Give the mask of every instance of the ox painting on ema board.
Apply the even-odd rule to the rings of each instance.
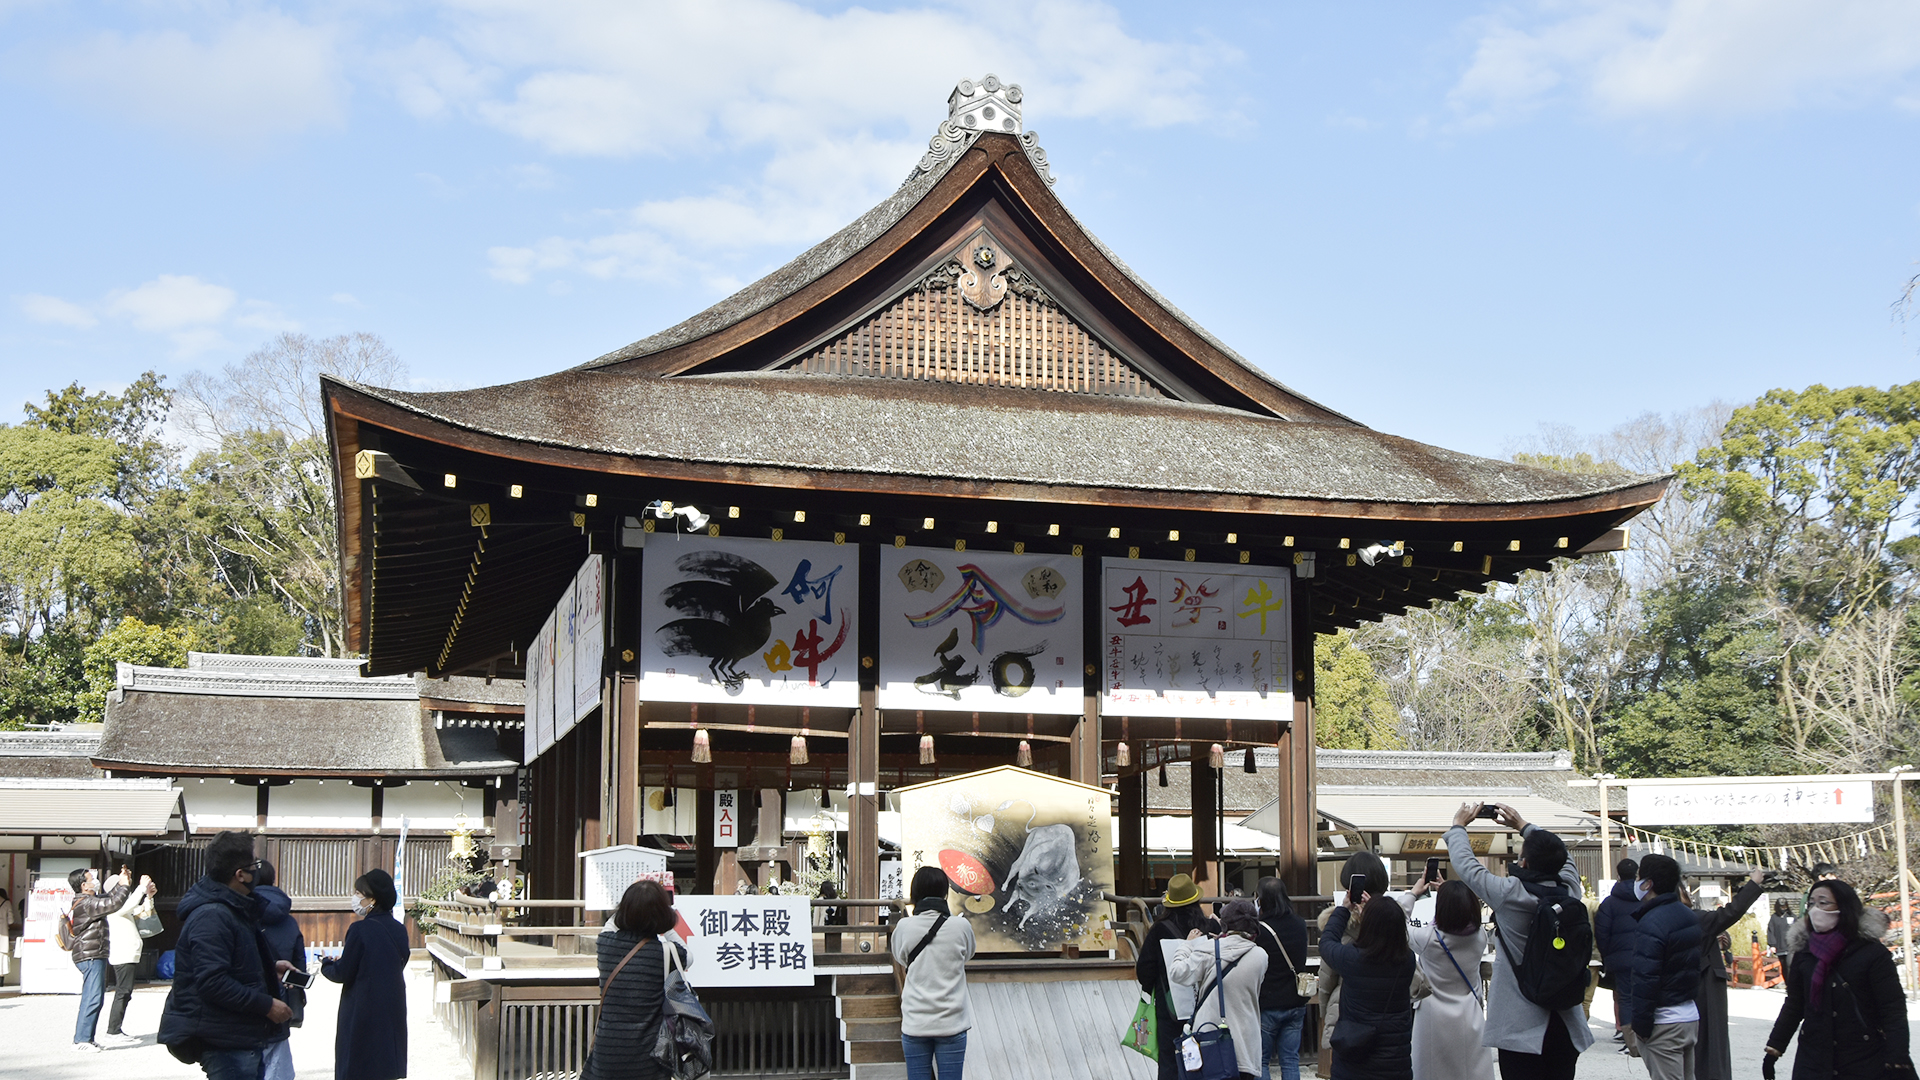
[[[1071,945],[1090,950],[1113,949],[1110,908],[1101,896],[1114,888],[1109,794],[1106,790],[1011,766],[1001,767],[899,789],[893,794],[901,813],[905,879],[921,866],[934,865],[946,871],[955,891],[949,898],[953,915],[970,920],[980,952],[1048,951]]]

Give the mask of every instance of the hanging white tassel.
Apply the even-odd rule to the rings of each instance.
[[[1033,763],[1031,746],[1027,740],[1020,740],[1016,757],[1016,765],[1023,768],[1030,768]]]
[[[691,760],[696,763],[707,763],[712,761],[709,732],[703,728],[695,731],[693,738],[693,744]]]
[[[919,762],[924,765],[935,764],[935,751],[933,737],[929,734],[923,734],[920,739]]]
[[[789,760],[790,764],[799,765],[807,764],[809,760],[807,744],[804,736],[796,735],[792,738]]]
[[[1123,741],[1117,744],[1116,759],[1116,766],[1122,768],[1129,767],[1131,763],[1130,749],[1127,743]]]
[[[1224,747],[1218,743],[1213,743],[1209,751],[1209,766],[1215,770],[1224,769]]]

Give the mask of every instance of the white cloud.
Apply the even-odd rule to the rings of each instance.
[[[394,82],[396,94],[421,113],[455,110],[555,154],[590,156],[750,154],[761,160],[757,178],[722,190],[647,201],[621,213],[628,221],[601,236],[490,248],[489,272],[499,280],[523,284],[552,271],[647,277],[692,270],[717,281],[715,259],[770,245],[787,251],[823,238],[875,203],[903,179],[932,135],[954,82],[992,72],[1023,86],[1029,126],[1060,117],[1103,119],[1138,128],[1217,120],[1200,88],[1208,67],[1240,59],[1231,48],[1150,41],[1130,35],[1113,7],[1090,0],[1045,0],[998,9],[991,20],[946,7],[823,12],[790,0],[696,0],[640,5],[614,0],[557,5],[534,0],[449,0],[447,51],[417,43],[408,52],[416,66]]]
[[[1473,62],[1451,91],[1450,104],[1470,123],[1486,123],[1521,115],[1559,98],[1571,98],[1611,116],[1751,113],[1810,105],[1876,101],[1897,103],[1920,70],[1920,5],[1902,0],[1551,0],[1539,4],[1529,16],[1500,15],[1481,24]]]
[[[190,356],[229,344],[223,328],[236,327],[254,331],[277,332],[299,330],[301,325],[270,302],[240,299],[235,290],[188,275],[163,274],[134,288],[114,290],[92,304],[77,303],[53,296],[34,294],[14,298],[17,305],[30,320],[88,329],[105,319],[169,339],[177,356]]]
[[[272,13],[242,15],[201,40],[177,28],[125,36],[110,31],[53,53],[47,63],[51,76],[74,93],[143,124],[219,142],[251,143],[270,136],[343,120],[348,87],[341,74],[336,31]]]
[[[96,325],[98,319],[83,306],[52,296],[40,294],[30,294],[14,298],[17,305],[28,318],[36,322],[56,324],[85,329]]]
[[[151,332],[171,332],[220,322],[237,301],[237,296],[232,289],[205,282],[194,276],[164,274],[133,289],[117,291],[109,295],[104,306],[106,314],[124,319],[139,329]]]

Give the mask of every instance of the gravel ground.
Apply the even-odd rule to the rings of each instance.
[[[198,1066],[180,1064],[154,1038],[169,984],[159,983],[137,988],[128,1007],[123,1030],[140,1038],[139,1044],[87,1054],[71,1048],[78,996],[6,994],[0,997],[0,1077],[44,1080],[92,1080],[106,1077],[157,1080],[204,1078]],[[471,1073],[451,1040],[432,1017],[432,978],[423,962],[409,969],[409,1080],[470,1080]],[[338,1009],[339,986],[317,978],[310,995],[306,1024],[293,1032],[291,1043],[296,1073],[317,1079],[333,1077],[334,1019]],[[106,1012],[104,1007],[98,1032],[104,1037]]]

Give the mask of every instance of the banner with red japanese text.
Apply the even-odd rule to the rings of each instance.
[[[1175,561],[1110,559],[1102,563],[1102,713],[1108,715],[1233,718],[1292,719],[1291,568]]]
[[[600,554],[590,554],[578,572],[571,593],[573,600],[571,613],[573,648],[572,699],[567,703],[568,727],[601,705],[604,646],[604,560]]]
[[[974,552],[913,548],[882,548],[880,578],[880,641],[878,705],[894,709],[1078,714],[1083,710],[1083,595],[1081,560],[1068,555]]]
[[[643,700],[858,707],[858,547],[825,543],[690,536],[674,541],[656,540],[645,548],[642,573],[642,696]]]

